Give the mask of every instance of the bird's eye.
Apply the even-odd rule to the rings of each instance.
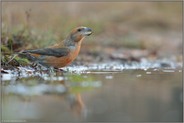
[[[78,29],[78,32],[82,31],[80,30],[82,29]]]

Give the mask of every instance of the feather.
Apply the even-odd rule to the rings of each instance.
[[[46,48],[42,49],[38,49],[32,50],[27,50],[21,53],[31,53],[39,55],[51,56],[60,57],[67,56],[69,54],[70,50],[67,48]]]

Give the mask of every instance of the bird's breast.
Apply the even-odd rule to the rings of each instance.
[[[48,64],[49,65],[53,66],[57,68],[64,67],[68,65],[74,60],[75,60],[78,55],[80,50],[80,46],[74,47],[72,46],[68,47],[70,48],[70,51],[68,55],[61,57],[55,57],[51,56],[47,58]]]
[[[70,47],[69,59],[73,60],[72,61],[77,57],[80,50],[80,46],[73,46],[75,47]]]

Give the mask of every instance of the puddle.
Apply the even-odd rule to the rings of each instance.
[[[130,70],[141,69],[146,70],[152,68],[155,70],[158,70],[155,68],[161,68],[165,69],[169,68],[170,69],[174,69],[179,67],[180,69],[182,66],[182,64],[180,63],[174,62],[176,61],[171,61],[167,59],[163,59],[154,61],[149,61],[145,59],[142,59],[141,62],[133,62],[129,63],[113,62],[112,61],[105,63],[91,64],[84,66],[72,66],[64,68],[64,70],[71,72],[80,73],[84,73],[88,72],[91,73],[92,71],[96,71],[102,73],[103,71],[108,72],[108,71],[113,72],[117,72],[125,70]]]
[[[143,70],[147,71],[147,74],[152,74],[148,71],[146,70],[151,69],[153,69],[153,71],[159,71],[159,69],[162,69],[163,72],[173,72],[178,68],[182,69],[182,64],[177,62],[166,59],[164,59],[153,61],[149,61],[145,59],[142,59],[141,62],[131,62],[129,63],[113,62],[100,63],[96,64],[93,63],[85,65],[70,66],[63,68],[64,71],[70,73],[82,74],[84,73],[93,74],[91,73],[100,74],[105,74],[110,73],[121,72],[125,70]],[[40,72],[30,67],[18,67],[18,70],[10,71],[12,70],[6,70],[4,71],[10,74],[2,74],[2,79],[3,81],[10,80],[15,77],[19,76],[20,77],[36,76],[40,76],[44,77],[45,75],[45,79],[50,79],[50,77],[47,77],[48,73],[47,71],[46,73],[42,71]],[[54,79],[63,79],[61,78],[51,78]],[[180,69],[179,72],[182,72]]]
[[[168,63],[167,67],[160,67],[163,61],[153,62],[144,61],[141,63],[121,64],[117,62],[110,63],[92,64],[81,66],[71,66],[63,69],[67,72],[61,73],[55,73],[50,75],[44,72],[36,72],[30,68],[20,68],[21,71],[7,71],[9,74],[2,74],[2,104],[3,102],[2,115],[3,121],[28,122],[65,122],[69,121],[99,122],[105,122],[109,121],[120,122],[124,122],[128,121],[135,122],[135,121],[142,122],[166,122],[170,121],[175,122],[182,121],[182,101],[183,97],[182,92],[182,68],[181,64],[176,64],[172,62]]]

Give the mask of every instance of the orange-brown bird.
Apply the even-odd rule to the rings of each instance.
[[[54,45],[47,48],[31,50],[26,50],[20,53],[19,55],[28,58],[28,60],[29,60],[42,65],[44,66],[58,68],[64,67],[68,65],[78,56],[81,46],[81,44],[84,38],[87,36],[91,35],[92,31],[90,28],[86,27],[78,27],[74,29],[73,29],[66,39],[59,43]]]

